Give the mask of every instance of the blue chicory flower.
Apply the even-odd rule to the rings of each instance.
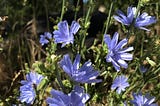
[[[41,82],[44,77],[41,75],[35,72],[31,72],[26,75],[26,80],[23,80],[22,79],[21,84],[25,85],[29,85],[29,84],[33,85],[33,84],[37,85]]]
[[[104,36],[104,40],[108,47],[108,53],[106,57],[106,61],[108,62],[112,62],[112,63],[114,67],[117,71],[120,71],[120,66],[124,68],[127,68],[128,66],[128,64],[124,61],[126,60],[128,61],[133,59],[133,55],[128,53],[125,53],[133,50],[133,47],[122,48],[127,44],[128,40],[126,39],[121,40],[118,44],[118,41],[119,35],[116,31],[113,37],[111,41],[111,39],[110,36],[105,34]]]
[[[143,96],[141,92],[137,93],[139,94],[133,93],[134,100],[129,101],[135,106],[158,106],[158,104],[152,102],[156,101],[155,100],[155,97],[152,97],[148,94],[144,95]]]
[[[127,106],[127,102],[125,100],[123,103],[123,106]]]
[[[114,19],[123,24],[129,26],[133,24],[136,28],[142,29],[148,31],[150,31],[146,28],[144,27],[150,25],[152,25],[150,24],[156,23],[156,18],[152,16],[149,16],[148,13],[145,12],[140,15],[139,13],[138,15],[135,20],[135,18],[134,18],[136,13],[136,9],[137,11],[136,7],[128,7],[127,12],[127,17],[122,11],[118,10],[117,13],[117,15],[114,15]]]
[[[120,105],[117,106],[128,106],[128,101],[124,101],[123,103],[122,101]]]
[[[96,79],[96,78],[99,74],[99,72],[94,70],[92,66],[90,61],[84,63],[84,65],[80,68],[79,69],[80,61],[80,56],[81,55],[77,54],[75,59],[73,63],[73,65],[70,58],[68,54],[64,55],[62,60],[60,61],[60,65],[63,69],[70,77],[73,81],[81,83],[97,83],[102,81],[100,79]]]
[[[152,24],[155,23],[156,23],[156,18],[148,15],[149,14],[145,12],[143,13],[136,18],[135,24],[134,24],[136,28],[142,29],[147,31],[151,31],[148,29],[144,27]]]
[[[78,31],[80,27],[79,23],[75,22],[77,21],[72,21],[72,23],[69,30],[67,21],[61,21],[63,22],[59,22],[58,25],[58,30],[56,30],[53,32],[54,36],[55,43],[62,43],[62,46],[60,47],[63,47],[67,44],[72,43],[73,45],[74,40],[74,36],[72,35],[75,35]]]
[[[127,78],[123,75],[116,77],[114,81],[113,82],[112,86],[111,87],[112,90],[116,89],[116,91],[119,95],[122,91],[125,91],[125,88],[129,86],[129,83],[127,82],[128,78]]]
[[[86,101],[91,97],[87,94],[85,93],[84,92],[84,88],[83,88],[79,86],[75,86],[73,90],[68,95],[63,93],[63,92],[52,89],[51,92],[51,94],[53,98],[49,97],[46,99],[46,101],[49,105],[50,106],[85,106]]]
[[[128,7],[127,13],[127,17],[122,11],[118,10],[117,12],[118,16],[114,15],[114,17],[113,15],[114,19],[123,24],[128,26],[131,25],[134,19],[134,18],[136,11],[136,7]]]
[[[36,90],[36,88],[40,83],[44,77],[41,75],[35,72],[31,72],[26,75],[26,80],[22,80],[21,82],[22,86],[20,88],[20,98],[19,98],[21,102],[26,102],[28,104],[32,104],[34,102],[36,95],[35,88]]]
[[[19,98],[21,102],[26,102],[28,104],[32,104],[34,102],[36,95],[34,88],[33,89],[32,85],[23,85],[25,86],[21,86],[20,89],[20,98]]]
[[[44,44],[48,44],[49,43],[49,39],[53,38],[52,37],[52,34],[48,32],[45,32],[44,35],[40,35],[40,41],[39,41],[43,47]]]
[[[144,66],[140,66],[140,72],[145,73],[148,69]]]

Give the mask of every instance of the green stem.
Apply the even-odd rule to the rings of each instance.
[[[111,17],[111,13],[113,8],[114,0],[111,4],[109,11],[109,14],[107,19],[106,26],[104,34],[106,34],[108,30],[110,22]]]
[[[64,13],[65,5],[65,0],[63,0],[62,4],[62,8],[61,13],[60,21],[62,21]]]
[[[159,14],[159,9],[160,1],[156,3],[156,15],[158,16],[156,16],[158,20]]]
[[[85,30],[83,34],[85,35],[81,37],[83,37],[81,43],[81,47],[80,47],[82,55],[83,53],[84,49],[83,51],[85,42],[86,36],[86,31],[87,33],[86,27],[88,23],[89,19],[89,16],[92,10],[93,5],[92,7],[93,2],[94,1],[90,0],[90,5],[86,16],[84,26],[85,26]]]
[[[117,71],[113,77],[114,80],[117,76],[118,74],[118,73]]]
[[[106,34],[108,30],[110,22],[111,17],[111,13],[113,9],[113,7],[114,1],[112,1],[109,11],[109,13],[105,27],[105,31],[102,37],[102,42],[101,43],[103,48],[104,42],[104,34]],[[100,53],[98,53],[96,57],[96,61],[97,61],[99,60],[100,61],[95,63],[101,63],[101,58],[100,60],[101,55],[101,51]]]
[[[141,47],[140,56],[141,58],[143,55],[143,51],[144,39],[144,35],[142,35]]]
[[[110,100],[109,102],[109,106],[113,106],[113,97],[111,96],[113,93],[114,92],[110,92],[109,96]]]
[[[86,93],[88,93],[88,84],[86,82],[85,87]]]
[[[77,3],[76,7],[75,12],[74,20],[76,20],[77,16],[77,12],[80,10],[78,10],[79,2],[81,0],[78,0]]]
[[[157,72],[159,72],[160,70],[160,66],[158,66],[158,68],[154,71],[153,71],[156,76]]]
[[[133,89],[137,86],[137,83],[134,83],[134,85],[128,88],[123,95],[126,95]]]
[[[81,49],[84,49],[85,39],[86,39],[86,35],[84,34],[83,39],[82,37]],[[83,32],[86,33],[86,32],[87,31]]]
[[[61,79],[61,77],[58,69],[56,69],[56,73],[58,82],[64,93],[66,91]]]
[[[136,19],[138,15],[139,11],[141,7],[141,0],[139,0],[136,10],[135,17],[134,15],[135,19]],[[135,21],[135,20],[134,19],[134,21]]]
[[[111,17],[111,13],[113,9],[113,6],[114,2],[113,0],[110,6],[109,12],[106,24],[106,27],[103,35],[102,38],[102,47],[104,43],[104,34],[106,34],[108,31],[109,26]]]
[[[90,4],[89,2],[90,5],[85,19],[85,25],[86,25],[89,19],[89,17],[92,7],[93,2],[94,1],[90,0]]]

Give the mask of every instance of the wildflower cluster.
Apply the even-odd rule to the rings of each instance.
[[[128,42],[129,36],[125,38],[120,40],[120,34],[116,31],[111,39],[112,35],[106,34],[103,35],[103,42],[106,44],[102,44],[102,46],[106,45],[107,53],[104,57],[101,53],[99,54],[102,61],[106,59],[104,67],[94,65],[91,59],[87,61],[84,61],[87,58],[82,58],[81,62],[81,56],[83,53],[83,51],[76,49],[78,52],[72,51],[73,54],[76,54],[74,61],[72,63],[72,57],[75,57],[68,53],[55,58],[50,60],[45,60],[48,61],[47,65],[51,67],[50,69],[52,69],[58,73],[56,76],[62,91],[51,88],[50,93],[46,98],[45,103],[50,106],[85,106],[89,99],[92,99],[94,94],[89,94],[89,89],[87,85],[96,87],[97,83],[101,83],[105,78],[109,76],[113,72],[110,72],[107,66],[111,62],[113,66],[113,70],[114,76],[111,75],[113,82],[107,82],[108,86],[110,83],[109,89],[107,93],[112,93],[116,95],[116,97],[126,99],[125,102],[137,106],[158,106],[155,102],[154,104],[155,99],[154,97],[150,97],[148,93],[145,97],[142,93],[133,93],[133,99],[128,101],[126,96],[124,92],[128,89],[130,90],[132,85],[130,77],[127,76],[126,71],[130,64],[126,61],[132,61],[134,58],[133,54],[134,46],[129,46]],[[78,32],[82,26],[76,21],[72,21],[72,23],[69,28],[69,26],[66,20],[58,22],[58,28],[52,34],[49,32],[45,32],[44,35],[40,35],[40,41],[39,41],[42,46],[50,42],[54,42],[56,44],[60,43],[62,48],[66,46],[66,49],[68,44],[73,44],[75,41],[75,36]],[[155,17],[150,16],[145,12],[141,14],[135,7],[128,7],[127,14],[126,16],[122,11],[118,10],[116,15],[113,16],[115,20],[129,27],[131,27],[145,30],[146,31],[151,31],[145,27],[156,22]],[[22,86],[20,88],[20,95],[19,99],[22,103],[24,102],[28,104],[34,104],[38,94],[37,86],[41,83],[44,77],[36,72],[31,72],[26,75],[26,80],[21,81]],[[65,88],[63,81],[62,81],[63,77],[68,80],[71,85],[70,90],[66,91],[63,87]],[[142,66],[139,69],[142,74],[146,73],[147,69]],[[66,73],[64,75],[61,80],[61,76],[58,76],[59,73]],[[51,75],[45,74],[47,78],[53,79]],[[103,76],[104,70],[109,75]],[[109,95],[108,97],[113,98],[113,94]],[[107,100],[108,103],[113,100]],[[52,84],[47,86],[53,87]],[[64,77],[67,74],[68,77]],[[131,92],[137,92],[136,90]],[[141,89],[138,91],[141,92]],[[123,100],[120,102],[124,102]],[[104,47],[100,48],[101,49]]]

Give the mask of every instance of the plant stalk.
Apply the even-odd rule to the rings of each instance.
[[[62,5],[61,15],[60,20],[61,22],[63,19],[64,12],[65,6],[65,0],[63,0]]]

